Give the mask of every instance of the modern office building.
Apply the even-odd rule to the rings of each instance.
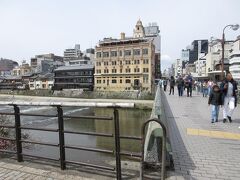
[[[95,49],[96,56],[94,80],[95,80],[95,90],[100,91],[129,91],[138,90],[150,92],[154,90],[153,86],[155,79],[155,46],[153,42],[155,38],[146,37],[144,28],[141,21],[139,20],[136,25],[134,30],[133,37],[125,37],[125,33],[121,33],[121,39],[105,38],[99,42]]]

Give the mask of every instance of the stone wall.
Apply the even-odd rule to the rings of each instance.
[[[58,91],[44,90],[16,90],[12,91],[8,90],[0,90],[0,94],[12,94],[17,95],[36,96],[40,96],[59,97],[72,97],[77,98],[96,99],[134,99],[149,100],[153,100],[155,95],[148,92],[144,92],[132,91],[124,91],[120,92],[112,91],[104,92],[106,91],[84,91],[77,89],[69,89],[67,90]]]

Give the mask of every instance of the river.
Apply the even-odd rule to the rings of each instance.
[[[141,126],[144,121],[150,117],[151,110],[129,109],[119,109],[120,129],[120,135],[140,136],[141,132]],[[113,121],[92,120],[88,119],[73,119],[69,118],[64,120],[64,126],[65,130],[74,131],[108,133],[114,133],[113,125]],[[114,149],[114,138],[104,137],[98,137],[86,135],[81,135],[65,134],[65,144],[68,145],[89,147],[112,150]],[[108,164],[108,161],[113,160],[112,156],[102,153],[98,153],[78,150],[66,149],[66,159],[72,161],[77,161],[98,164]],[[113,109],[103,108],[93,108],[85,107],[73,108],[67,107],[63,109],[64,115],[85,116],[109,116],[113,117]],[[52,147],[41,145],[32,145],[26,144],[23,149],[23,153],[59,159],[59,147]],[[27,126],[50,128],[57,128],[58,126],[57,118],[36,117],[28,116],[22,116],[21,121],[22,125]],[[50,132],[30,130],[23,130],[23,132],[29,136],[29,140],[53,143],[58,144],[58,133],[54,132]],[[20,112],[42,114],[56,114],[56,108],[52,107],[32,107],[22,106],[20,108]],[[140,141],[132,140],[127,140],[121,139],[121,151],[140,152]],[[12,107],[0,106],[0,112],[13,112]],[[11,117],[11,121],[13,122],[13,117]]]

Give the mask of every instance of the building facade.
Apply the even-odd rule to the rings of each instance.
[[[23,64],[14,68],[13,69],[11,74],[14,76],[20,76],[28,74],[31,72],[31,68],[28,63],[25,62],[27,61],[23,61],[22,63]]]
[[[80,48],[80,46],[81,45],[77,44],[76,43],[75,48],[65,49],[64,54],[64,61],[69,60],[71,60],[80,59],[82,55]]]
[[[78,89],[91,90],[92,92],[94,85],[94,66],[92,65],[84,65],[78,66],[80,65],[77,65],[73,66],[63,66],[56,69],[55,68],[54,75],[54,90],[71,89]]]
[[[134,32],[133,37],[126,38],[124,33],[121,33],[121,38],[119,39],[106,38],[102,41],[100,41],[98,46],[96,46],[95,50],[96,56],[94,80],[95,80],[95,91],[128,91],[139,90],[144,91],[153,92],[153,86],[155,78],[155,46],[153,42],[153,39],[145,37],[144,28],[140,19],[136,24]]]
[[[232,74],[233,78],[238,81],[240,81],[240,36],[238,36],[236,40],[237,41],[234,41],[232,49],[233,50],[230,55],[229,60],[229,65],[230,63],[229,70]]]

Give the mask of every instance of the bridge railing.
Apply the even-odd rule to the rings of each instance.
[[[163,92],[160,84],[158,84],[156,88],[156,92],[154,101],[151,115],[149,120],[145,122],[142,132],[143,142],[143,150],[141,172],[141,176],[143,180],[144,176],[144,167],[147,166],[160,166],[161,168],[161,179],[165,179],[165,172],[166,166],[171,167],[173,167],[173,163],[171,153],[172,155],[169,139],[168,141],[167,126],[167,120],[164,109],[163,102]]]
[[[86,102],[77,103],[75,102],[56,103],[42,102],[0,102],[0,105],[5,106],[12,106],[15,112],[1,112],[0,115],[10,115],[15,117],[14,125],[6,125],[0,124],[0,128],[15,129],[15,138],[4,137],[0,137],[2,140],[15,142],[16,147],[15,151],[10,150],[0,149],[0,152],[5,153],[16,154],[18,162],[22,162],[25,157],[36,158],[50,160],[54,161],[58,161],[62,170],[66,169],[66,164],[74,164],[84,166],[115,172],[117,180],[122,178],[121,165],[121,155],[142,158],[141,154],[130,152],[121,152],[120,139],[142,140],[142,137],[124,136],[120,136],[119,123],[119,115],[118,108],[134,108],[134,103],[108,103]],[[110,133],[88,132],[80,132],[68,131],[64,129],[64,118],[93,119],[97,121],[114,121],[114,132]],[[65,159],[66,149],[71,149],[104,153],[109,154],[115,156],[116,164],[114,168],[112,167],[93,164],[82,162],[70,161]],[[114,150],[111,150],[95,148],[83,147],[65,144],[65,134],[75,134],[82,135],[99,136],[107,138],[114,138],[115,144]],[[64,115],[63,111],[63,107],[85,107],[96,107],[113,108],[113,116],[74,116]],[[59,159],[54,159],[54,158],[38,156],[25,153],[23,153],[22,143],[27,143],[34,144],[57,147],[59,148]],[[21,125],[21,116],[46,117],[54,117],[58,119],[58,128],[55,129],[51,128],[39,128],[28,126]],[[58,143],[48,143],[40,141],[33,141],[22,139],[22,130],[31,130],[38,131],[53,132],[58,133]],[[20,112],[20,106],[48,106],[55,107],[57,111],[57,115],[49,115],[29,113],[24,113]]]

